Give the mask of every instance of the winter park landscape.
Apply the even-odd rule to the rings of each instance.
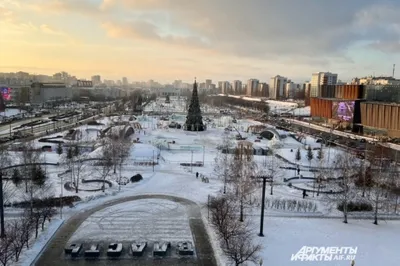
[[[131,265],[331,265],[399,265],[398,242],[400,227],[398,202],[399,172],[397,165],[385,161],[378,148],[366,159],[360,159],[344,148],[323,144],[309,134],[281,130],[268,123],[258,122],[236,110],[222,112],[218,107],[198,101],[196,87],[191,97],[159,97],[145,106],[142,114],[127,114],[127,110],[99,116],[65,131],[50,132],[23,143],[14,143],[1,150],[3,193],[6,235],[1,241],[0,264],[5,265]],[[296,110],[294,103],[274,102],[274,110]],[[262,205],[264,206],[263,225],[260,229]],[[304,108],[298,108],[297,112],[305,112]],[[263,182],[265,186],[263,203]]]

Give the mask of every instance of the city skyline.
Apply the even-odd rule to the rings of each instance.
[[[293,1],[252,1],[250,5],[242,1],[227,0],[186,2],[181,0],[172,1],[86,0],[74,1],[32,0],[27,3],[19,0],[0,0],[0,29],[3,36],[0,41],[1,56],[0,72],[13,72],[22,71],[51,75],[62,70],[87,79],[96,74],[115,80],[126,76],[131,81],[155,79],[163,83],[170,83],[179,78],[188,82],[196,77],[200,80],[247,80],[255,77],[261,81],[267,81],[278,73],[298,82],[310,81],[312,72],[329,71],[339,74],[340,79],[347,81],[356,76],[381,75],[392,75],[392,67],[400,58],[400,43],[398,39],[400,20],[397,15],[400,10],[400,3],[396,1],[377,1],[364,0],[327,2],[307,0],[301,2]]]

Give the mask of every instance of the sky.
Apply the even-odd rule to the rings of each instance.
[[[200,81],[210,78],[214,81],[256,78],[268,82],[271,77],[279,74],[298,82],[310,80],[312,72],[327,71],[338,73],[340,79],[346,81],[356,76],[377,75],[392,75],[392,66],[400,61],[400,0],[251,0],[0,0],[0,72],[26,71],[39,74],[53,74],[60,71],[66,71],[80,78],[87,78],[98,73],[105,79],[120,79],[125,75],[131,82],[152,79],[162,82],[170,82],[177,79],[191,82],[195,76]]]

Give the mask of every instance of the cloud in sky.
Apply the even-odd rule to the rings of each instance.
[[[348,79],[356,75],[367,75],[366,66],[374,65],[375,73],[387,72],[388,57],[394,61],[400,59],[400,2],[395,0],[351,0],[324,1],[316,0],[254,0],[250,1],[234,0],[203,0],[199,1],[171,0],[30,0],[28,5],[23,5],[21,1],[7,0],[7,4],[0,5],[0,18],[7,19],[8,24],[36,25],[40,32],[57,37],[61,43],[66,36],[80,40],[80,44],[62,48],[67,55],[87,54],[76,59],[75,68],[72,61],[67,64],[73,72],[85,60],[84,64],[90,66],[90,61],[95,61],[105,66],[115,64],[107,59],[120,55],[120,69],[109,69],[118,76],[127,76],[137,79],[159,78],[170,80],[178,78],[189,79],[194,76],[224,80],[255,77],[261,80],[268,80],[270,76],[278,74],[305,80],[315,71],[337,71],[342,78]],[[103,59],[93,58],[90,46],[101,44],[105,50],[97,49]],[[148,69],[127,68],[132,61],[145,65]],[[54,68],[65,69],[62,60],[54,60]],[[37,48],[38,57],[47,51]],[[184,63],[179,58],[193,59]],[[149,62],[158,62],[155,69]],[[185,73],[194,73],[189,77],[184,77]],[[17,65],[12,62],[5,62],[6,65]],[[169,76],[164,73],[170,73],[175,76]]]

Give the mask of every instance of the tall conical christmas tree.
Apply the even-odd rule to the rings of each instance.
[[[185,125],[185,130],[190,131],[203,131],[207,129],[203,123],[199,101],[197,88],[197,84],[196,79],[193,85],[193,90],[191,100],[189,107]]]

